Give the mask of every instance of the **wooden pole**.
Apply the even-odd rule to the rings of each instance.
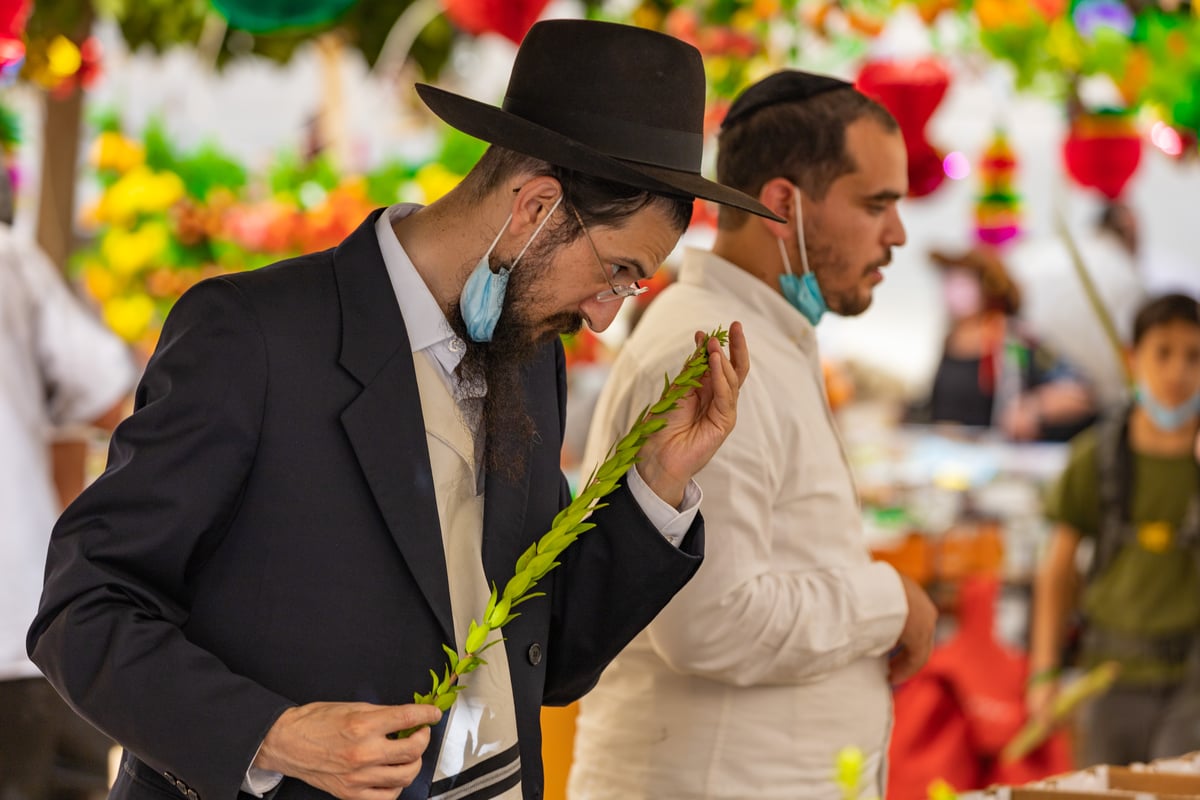
[[[48,92],[44,94],[44,112],[41,136],[42,146],[41,170],[36,231],[36,241],[58,268],[65,272],[69,257],[75,246],[74,221],[75,191],[83,109],[83,90],[77,89],[64,98],[55,98]],[[64,437],[51,444],[54,480],[60,501],[65,507],[84,488],[87,442],[77,437]],[[86,10],[78,28],[70,38],[78,45],[90,34],[92,17],[90,4],[86,4]]]

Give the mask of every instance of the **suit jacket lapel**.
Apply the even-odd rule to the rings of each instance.
[[[343,412],[341,421],[389,531],[439,623],[447,643],[455,643],[446,565],[424,424],[408,335],[377,243],[375,224],[382,211],[376,211],[336,249],[334,263],[342,315],[343,339],[339,363],[364,386],[361,393]]]

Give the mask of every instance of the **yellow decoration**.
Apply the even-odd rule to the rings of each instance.
[[[974,9],[980,25],[984,30],[993,31],[1005,27],[1027,28],[1033,21],[1034,10],[1031,3],[1026,0],[975,0]]]
[[[1072,72],[1078,71],[1082,66],[1084,56],[1083,43],[1069,18],[1060,18],[1051,24],[1046,44],[1046,48],[1049,54],[1063,64],[1065,69]]]
[[[732,29],[742,32],[752,32],[757,26],[761,22],[762,18],[756,14],[754,10],[745,8],[735,12],[731,17],[730,21]]]
[[[89,296],[99,303],[103,303],[113,296],[117,288],[117,283],[115,277],[101,263],[91,262],[84,267],[82,275],[84,286]]]
[[[156,173],[144,166],[137,166],[126,173],[109,188],[101,198],[96,216],[102,221],[118,225],[130,226],[139,214],[150,214],[164,212],[181,199],[185,193],[185,187],[181,178],[172,172]]]
[[[1155,553],[1164,553],[1170,549],[1173,539],[1173,528],[1171,524],[1163,521],[1145,523],[1140,526],[1137,533],[1138,542],[1145,550]]]
[[[104,132],[99,135],[93,144],[90,154],[90,161],[96,169],[124,173],[143,163],[145,155],[142,145],[115,132]]]
[[[82,63],[82,57],[78,46],[62,35],[58,35],[52,40],[47,49],[47,67],[52,76],[58,79],[70,77],[78,71]]]
[[[123,276],[130,276],[136,274],[160,259],[169,246],[170,234],[165,224],[158,220],[145,223],[135,230],[129,231],[114,228],[105,233],[100,247],[101,253],[113,272]]]
[[[439,163],[431,163],[418,170],[413,178],[423,193],[425,203],[431,203],[439,199],[446,194],[460,182],[461,176],[455,174]]]
[[[836,768],[835,781],[842,792],[842,796],[848,800],[856,800],[865,762],[865,755],[858,747],[848,746],[838,752]]]
[[[102,313],[104,320],[109,327],[126,341],[133,342],[144,336],[149,328],[154,315],[154,303],[144,295],[132,295],[130,296],[112,298],[102,305]]]
[[[956,800],[957,795],[952,786],[943,779],[939,778],[931,782],[927,790],[929,800]]]

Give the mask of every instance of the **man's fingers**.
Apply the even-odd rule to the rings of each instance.
[[[736,320],[730,327],[729,336],[730,360],[737,377],[737,387],[743,385],[750,369],[750,356],[742,324]]]
[[[405,738],[393,740],[385,738],[385,743],[381,753],[379,763],[390,765],[399,765],[408,764],[419,760],[427,747],[430,739],[430,731],[428,727],[422,727]]]
[[[388,733],[437,724],[443,713],[434,706],[426,704],[406,704],[408,705],[386,706],[375,707],[367,713],[371,714],[370,725],[373,732]]]
[[[892,660],[889,666],[889,682],[895,685],[902,683],[912,677],[916,670],[913,668],[914,662],[911,651],[906,648],[901,648]]]

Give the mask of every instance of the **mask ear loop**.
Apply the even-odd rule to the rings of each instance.
[[[481,260],[484,261],[488,261],[494,249],[508,228],[512,220],[512,216],[511,212],[494,239],[487,249]]]
[[[802,197],[799,189],[793,185],[794,201],[796,212],[797,222],[798,242],[800,251],[803,273],[807,274],[811,272],[808,261],[807,250],[803,222]],[[782,249],[782,242],[780,239],[780,245]]]
[[[513,261],[512,268],[515,268],[532,243],[543,229],[563,200],[563,195],[560,194],[543,219],[537,226],[535,230]]]

